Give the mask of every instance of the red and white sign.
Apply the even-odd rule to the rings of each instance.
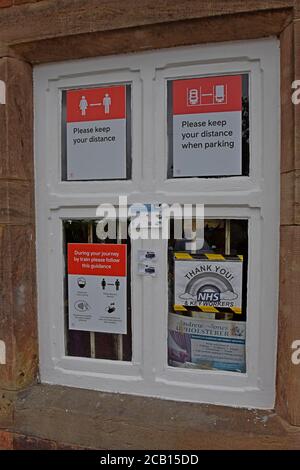
[[[242,167],[242,75],[220,76],[190,79],[174,80],[172,84],[173,104],[173,176],[207,176],[240,175]]]
[[[87,180],[120,179],[126,178],[126,85],[116,85],[115,86],[70,90],[66,92],[67,159],[67,180]]]
[[[116,86],[73,90],[67,91],[67,122],[97,121],[111,119],[125,119],[126,115],[126,89],[124,85]]]
[[[120,334],[127,334],[127,246],[123,244],[103,244],[81,243],[70,243],[68,247],[68,289],[69,311],[69,329]]]

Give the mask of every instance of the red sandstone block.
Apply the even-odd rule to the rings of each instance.
[[[12,6],[13,0],[0,0],[0,8],[3,8]]]
[[[13,448],[13,434],[7,431],[1,431],[0,429],[0,450],[12,450]]]
[[[55,442],[45,439],[34,437],[24,435],[15,433],[14,436],[14,442],[13,449],[16,450],[55,450],[56,446]]]

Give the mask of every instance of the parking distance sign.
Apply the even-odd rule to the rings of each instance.
[[[236,75],[232,76],[217,76],[201,78],[173,80],[172,85],[172,95],[173,107],[172,111],[173,133],[172,147],[173,151],[173,177],[198,176],[220,176],[241,175],[242,171],[242,75]]]
[[[126,85],[114,85],[116,86],[70,90],[66,92],[66,166],[67,180],[91,180],[126,179]]]

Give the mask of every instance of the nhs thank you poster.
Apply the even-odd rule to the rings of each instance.
[[[241,313],[242,303],[242,280],[243,260],[243,256],[227,256],[211,254],[195,255],[196,256],[184,254],[183,260],[180,253],[175,253],[175,305],[191,306],[200,306],[214,307],[220,311],[224,308],[228,309],[237,314]]]

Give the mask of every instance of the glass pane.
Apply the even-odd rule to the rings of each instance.
[[[131,128],[131,84],[114,84],[114,85],[66,90],[62,92],[62,181],[113,180],[131,179],[131,149],[132,145]]]
[[[167,81],[167,117],[168,139],[168,163],[167,178],[195,177],[224,177],[244,175],[249,176],[249,74],[240,75],[217,76],[172,80]]]
[[[172,228],[168,251],[169,267],[169,307],[168,330],[168,365],[174,367],[194,368],[216,370],[223,370],[246,373],[246,353],[245,349],[246,335],[247,305],[248,228],[248,220],[205,219],[204,242],[203,247],[193,252],[185,249],[184,233],[181,240],[174,240]]]
[[[65,273],[65,333],[66,355],[73,356],[115,360],[131,361],[132,355],[131,300],[131,250],[130,239],[108,239],[104,241],[97,238],[97,220],[63,220],[64,235]],[[90,332],[89,325],[93,325]],[[70,325],[70,319],[74,323]]]

